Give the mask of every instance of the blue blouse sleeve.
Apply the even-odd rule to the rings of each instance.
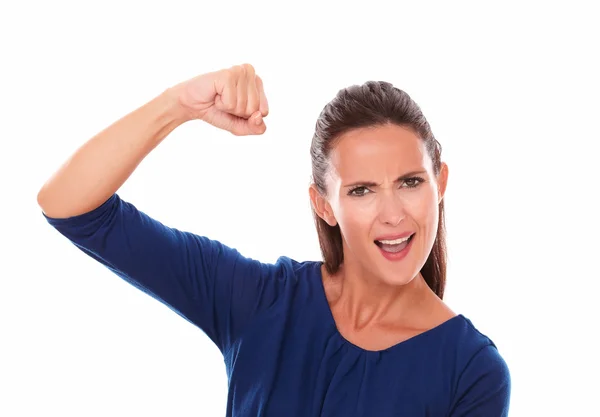
[[[225,353],[243,330],[248,321],[262,310],[274,303],[285,282],[278,274],[275,265],[266,264],[244,257],[237,251],[217,241],[166,226],[137,209],[131,204],[121,199],[117,194],[113,194],[104,204],[89,212],[68,218],[51,218],[42,213],[50,224],[82,251],[134,286],[161,302],[198,327]]]
[[[480,349],[473,357],[463,372],[458,382],[457,400],[449,417],[504,417],[508,416],[511,386],[510,374],[506,363],[493,344]]]

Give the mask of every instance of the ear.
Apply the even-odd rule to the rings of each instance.
[[[325,197],[323,197],[316,187],[315,183],[310,185],[309,189],[309,193],[312,207],[318,216],[322,219],[329,225],[333,227],[337,225],[337,221],[336,220],[331,206]]]
[[[447,163],[441,162],[441,168],[436,180],[438,189],[438,205],[444,197],[447,186],[448,178],[448,168]]]

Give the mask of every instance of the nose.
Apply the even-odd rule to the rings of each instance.
[[[395,227],[406,217],[403,201],[399,197],[393,193],[381,193],[380,196],[379,218],[382,223]]]

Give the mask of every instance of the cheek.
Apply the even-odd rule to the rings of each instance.
[[[349,201],[343,202],[335,208],[336,213],[336,217],[343,235],[347,242],[353,241],[359,239],[364,240],[365,235],[368,235],[372,227],[373,222],[377,214],[375,201],[368,201],[365,199],[359,202],[353,201]]]
[[[411,213],[416,221],[420,224],[421,227],[427,227],[431,226],[431,224],[436,222],[438,213],[437,201],[435,197],[428,193],[428,194],[418,199],[413,206],[414,208]]]
[[[423,196],[415,207],[415,209],[412,214],[414,216],[414,220],[417,224],[419,229],[422,233],[423,243],[428,247],[432,245],[437,233],[437,230],[439,214],[436,194],[427,193],[427,195]]]

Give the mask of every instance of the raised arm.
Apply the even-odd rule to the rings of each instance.
[[[39,192],[38,201],[48,222],[78,248],[136,287],[152,296],[204,330],[222,351],[226,350],[248,322],[265,306],[271,305],[284,284],[276,279],[277,268],[242,256],[236,250],[208,238],[166,226],[120,198],[116,192],[148,153],[154,149],[174,128],[187,120],[200,119],[238,135],[259,134],[265,131],[263,117],[268,113],[262,85],[250,66],[242,66],[200,76],[170,88],[148,103],[116,122],[81,146],[46,183]]]
[[[85,213],[99,206],[120,188],[146,156],[155,148],[177,127],[188,120],[199,119],[238,135],[262,134],[266,128],[262,118],[268,114],[268,107],[261,80],[250,65],[243,65],[199,76],[168,89],[146,104],[125,116],[83,144],[42,187],[37,196],[38,203],[47,216],[55,218],[65,218]]]

